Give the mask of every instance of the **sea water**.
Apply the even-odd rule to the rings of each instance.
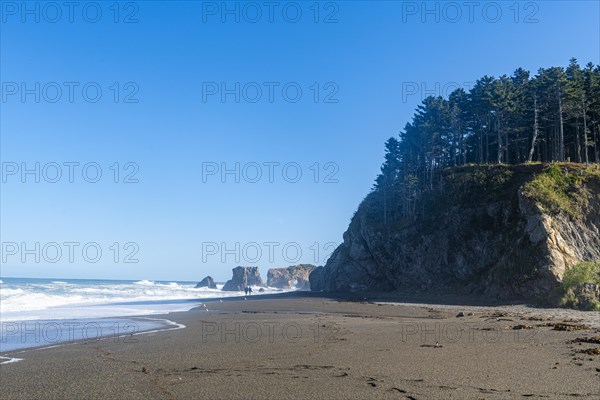
[[[49,279],[10,278],[3,277],[0,281],[0,353],[20,349],[49,346],[79,340],[91,340],[102,337],[122,341],[139,333],[162,329],[177,329],[182,327],[166,319],[152,319],[152,315],[188,310],[202,304],[202,299],[224,297],[242,294],[235,292],[221,292],[222,285],[217,284],[217,289],[195,288],[195,282],[142,280],[136,281],[110,280]],[[281,292],[276,289],[266,289],[265,293]],[[0,358],[0,363],[6,363],[8,359]]]

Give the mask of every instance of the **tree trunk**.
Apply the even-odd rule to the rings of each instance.
[[[597,134],[600,130],[600,125],[596,125],[596,129],[594,129],[594,154],[596,157],[596,163],[600,163],[600,147],[598,147],[598,138]]]
[[[585,96],[582,96],[582,100],[583,122],[583,133],[584,137],[585,155],[585,159],[586,165],[589,165],[588,145],[587,130],[586,106],[585,101]]]
[[[500,118],[498,113],[496,113],[496,117],[497,139],[498,144],[497,145],[497,163],[500,164],[502,163],[502,137],[500,123]]]
[[[555,152],[554,161],[558,162],[562,161],[560,155],[560,145],[561,141],[560,130],[560,114],[558,115],[559,119],[554,128]]]
[[[430,167],[429,182],[430,190],[433,190],[433,167],[434,163],[433,158],[433,149],[432,151],[432,155],[430,158]]]
[[[479,163],[482,164],[483,162],[483,133],[480,132],[479,137]]]
[[[383,209],[384,225],[387,225],[387,182],[387,178],[385,178],[386,182],[384,182],[383,193]]]
[[[558,142],[559,140],[558,155],[559,161],[564,161],[564,136],[563,119],[563,115],[561,93],[561,89],[559,85],[558,94],[559,117],[559,135]]]
[[[576,144],[577,162],[580,163],[581,163],[581,151],[580,136],[580,132],[579,127],[576,122]]]
[[[466,163],[466,152],[464,136],[464,131],[462,127],[461,128],[460,133],[460,137],[461,159],[461,165],[467,164]]]
[[[528,162],[531,163],[533,159],[534,150],[536,145],[537,137],[538,139],[539,130],[538,115],[537,96],[535,96],[534,101],[534,129],[532,141],[528,159]]]
[[[486,126],[485,141],[485,163],[488,164],[490,159],[489,142],[489,133],[490,119],[488,114]]]
[[[544,131],[544,155],[541,161],[552,161],[551,142],[551,134],[550,129],[548,126]]]

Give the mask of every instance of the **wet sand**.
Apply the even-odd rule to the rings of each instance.
[[[51,348],[1,354],[21,358],[19,362],[0,366],[0,399],[272,399],[295,398],[361,399],[372,398],[408,399],[516,399],[533,398],[556,399],[596,399],[600,397],[600,356],[592,349],[600,349],[600,344],[580,342],[600,335],[600,313],[547,309],[535,309],[520,305],[482,306],[458,299],[453,306],[432,304],[440,299],[411,299],[412,303],[401,303],[398,299],[367,296],[338,298],[299,292],[289,294],[206,301],[205,306],[188,312],[163,316],[187,328],[139,335],[79,342]]]

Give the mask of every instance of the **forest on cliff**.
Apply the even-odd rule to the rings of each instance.
[[[582,67],[574,57],[567,67],[540,68],[535,76],[520,67],[511,76],[505,75],[498,77],[485,76],[477,80],[468,92],[461,88],[454,91],[447,98],[427,97],[417,108],[411,122],[407,123],[399,136],[390,138],[385,145],[385,160],[373,190],[382,194],[385,220],[414,215],[421,196],[441,183],[439,172],[447,168],[470,164],[517,164],[531,162],[553,162],[600,163],[600,66],[589,63]]]

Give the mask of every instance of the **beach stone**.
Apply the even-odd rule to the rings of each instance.
[[[259,272],[258,267],[249,267],[239,266],[232,269],[233,274],[231,279],[226,282],[222,290],[225,291],[243,291],[245,287],[252,286],[265,286]]]
[[[456,315],[457,319],[459,317],[463,317],[465,316],[464,312],[460,311],[462,312],[460,312]]]
[[[206,287],[211,289],[215,289],[217,288],[216,284],[211,276],[207,276],[198,283],[195,287],[196,288],[201,288]]]
[[[310,289],[310,285],[309,278],[310,274],[316,267],[311,264],[302,264],[298,265],[290,266],[287,268],[274,268],[268,270],[267,281],[267,286],[276,288],[287,289],[293,288],[302,290],[306,290]]]

